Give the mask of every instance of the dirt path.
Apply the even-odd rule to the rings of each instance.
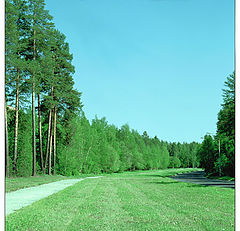
[[[5,194],[5,215],[8,215],[12,213],[17,210],[29,205],[39,200],[49,196],[60,191],[81,181],[88,178],[99,178],[97,177],[87,177],[87,178],[63,180],[46,184],[41,185],[33,187],[21,189],[16,191],[10,192]]]
[[[172,179],[183,182],[198,184],[206,186],[214,186],[218,187],[231,188],[235,189],[235,181],[229,181],[210,179],[205,177],[205,172],[203,171],[197,171],[195,172],[180,174],[171,177]]]

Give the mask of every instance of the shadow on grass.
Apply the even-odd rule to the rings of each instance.
[[[205,184],[201,184],[187,183],[187,186],[186,184],[185,185],[186,187],[190,187],[194,188],[198,187],[199,188],[201,187],[202,188],[210,186],[214,186],[220,188],[228,188],[235,189],[235,186],[234,185],[221,183],[222,184],[213,184],[209,183]],[[161,181],[158,181],[154,182],[147,182],[145,183],[150,184],[167,185],[172,185],[174,184],[185,183],[187,182],[182,182],[177,181],[169,182]]]
[[[164,176],[160,175],[149,175],[145,174],[147,175],[139,175],[137,176],[144,177],[155,177],[164,178],[168,178],[173,175]]]
[[[204,187],[213,186],[219,188],[226,188],[235,189],[235,185],[225,184],[191,184],[190,186],[190,184],[186,187]]]
[[[150,175],[144,174],[146,175],[142,175],[140,176],[147,177],[163,177],[160,175]]]
[[[181,182],[169,182],[159,181],[157,182],[147,182],[149,185],[149,183],[152,184],[160,184],[164,185],[173,184],[177,184]]]

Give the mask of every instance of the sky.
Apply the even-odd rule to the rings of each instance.
[[[201,138],[208,132],[215,133],[216,129],[217,115],[221,107],[222,99],[222,91],[226,77],[234,71],[234,0],[228,0],[107,0],[45,0],[47,9],[52,16],[57,29],[66,35],[66,40],[70,46],[70,51],[73,55],[74,74],[75,88],[82,92],[81,100],[86,117],[91,121],[97,114],[98,118],[106,117],[109,124],[113,124],[120,128],[124,124],[128,123],[131,129],[135,129],[141,134],[146,130],[150,137],[156,136],[161,140],[173,142],[201,142]]]

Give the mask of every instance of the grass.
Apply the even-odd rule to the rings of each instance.
[[[39,175],[35,177],[16,177],[6,178],[5,183],[5,192],[7,193],[13,191],[14,191],[25,188],[32,187],[57,181],[66,179],[83,178],[91,176],[96,176],[93,174],[80,174],[82,175],[68,177],[59,175],[55,176],[43,175]],[[186,172],[192,171],[193,169],[171,169],[167,170],[164,170],[162,174],[173,175],[177,173]],[[127,172],[124,174],[135,174],[135,172]],[[138,173],[144,172],[145,173],[147,171],[135,171]],[[120,173],[113,173],[112,175],[116,174],[118,175]],[[110,174],[100,174],[106,176]]]
[[[164,230],[168,231],[175,230],[212,230],[234,230],[234,189],[210,187],[178,182],[166,177],[185,170],[179,170],[143,171],[108,175],[104,177],[96,179],[87,179],[46,198],[32,204],[6,217],[6,230],[67,230],[71,231],[76,230],[97,230],[101,231],[108,230],[124,231],[129,230]]]
[[[65,179],[67,179],[67,177],[61,176],[49,176],[45,175],[47,176],[26,177],[20,177],[6,178],[5,183],[5,192],[9,192],[24,188],[31,187],[47,183],[49,183]]]

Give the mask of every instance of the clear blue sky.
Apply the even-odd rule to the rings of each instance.
[[[220,109],[222,101],[222,89],[227,76],[233,72],[234,68],[234,0],[98,0],[46,0],[46,7],[54,18],[55,26],[67,36],[67,41],[70,45],[70,50],[74,57],[73,63],[76,69],[74,76],[75,86],[82,94],[83,108],[88,119],[92,120],[96,115],[101,118],[105,116],[110,124],[114,124],[119,127],[127,122],[132,129],[138,130],[141,134],[145,129],[151,137],[157,135],[160,140],[186,142],[201,141],[200,137],[209,132],[216,132],[217,113]]]

